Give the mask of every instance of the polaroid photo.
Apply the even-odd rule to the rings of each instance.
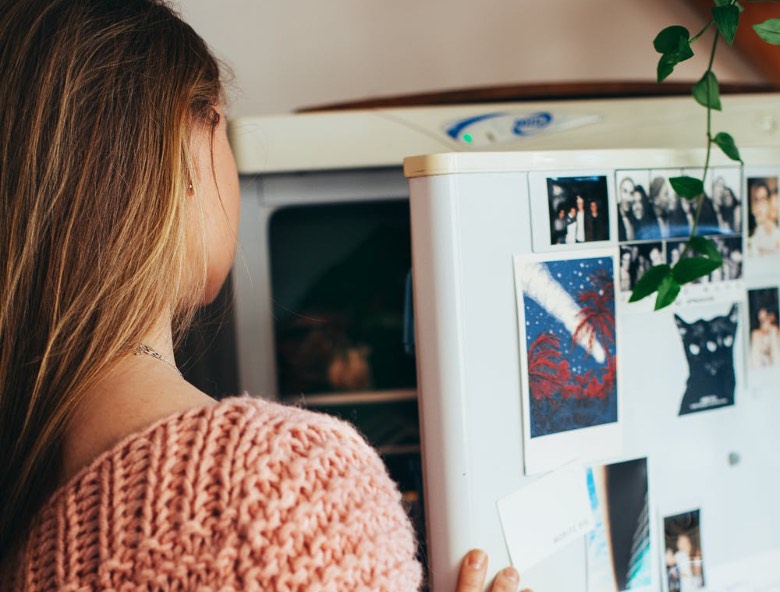
[[[646,199],[649,183],[650,173],[646,170],[620,170],[615,172],[616,200],[616,235],[620,243],[643,240],[644,235],[648,234],[647,229],[642,227],[639,221],[644,218],[644,213],[647,206]]]
[[[588,462],[619,454],[622,443],[619,409],[614,276],[614,253],[603,250],[563,259],[558,255],[518,256],[514,258],[523,380],[523,408],[525,472],[529,475],[548,471],[574,460]]]
[[[705,589],[706,583],[706,577],[705,562],[702,550],[701,515],[701,509],[693,509],[676,514],[663,516],[663,531],[664,535],[663,556],[663,577],[662,582],[664,592],[686,592]]]
[[[674,321],[677,327],[680,345],[688,365],[688,376],[679,409],[679,416],[734,406],[735,402],[735,394],[737,382],[736,363],[743,358],[735,353],[740,342],[738,329],[740,316],[739,303],[733,302],[724,310],[722,305],[714,308],[719,311],[715,315],[705,314],[701,307],[677,311],[674,315]],[[713,307],[707,307],[710,312]]]
[[[588,468],[587,477],[588,489],[595,527],[586,535],[588,592],[617,592],[654,589],[654,577],[649,504],[648,469],[646,458],[632,460]]]
[[[747,249],[749,257],[758,257],[775,256],[780,254],[780,222],[778,218],[778,176],[763,176],[761,177],[751,177],[747,178],[748,212],[748,232]]]
[[[780,303],[778,287],[752,289],[748,291],[748,318],[747,327],[748,331],[747,348],[748,385],[752,388],[756,388],[776,384],[780,378],[780,329],[778,324],[780,316]]]
[[[529,175],[532,214],[534,233],[533,240],[534,250],[538,252],[568,249],[588,248],[610,241],[610,191],[607,172],[586,172],[581,174],[568,174],[564,175],[535,173]]]
[[[778,212],[778,170],[753,169],[745,172],[745,199],[747,206],[745,245],[745,274],[748,279],[770,279],[776,275],[777,266],[780,261],[780,216]]]
[[[624,293],[632,291],[638,280],[653,266],[665,263],[664,242],[652,242],[630,243],[621,244],[619,248],[619,290]]]

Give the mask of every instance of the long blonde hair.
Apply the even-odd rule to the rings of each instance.
[[[216,125],[221,90],[218,65],[203,41],[162,2],[154,0],[13,0],[0,4],[0,560],[8,557],[57,483],[63,433],[86,390],[118,360],[130,353],[160,314],[171,306],[179,323],[188,321],[203,288],[202,265],[192,266],[192,229],[186,214],[187,189],[195,174],[188,144],[195,125]]]

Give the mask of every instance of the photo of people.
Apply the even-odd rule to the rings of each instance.
[[[734,235],[742,233],[742,206],[738,191],[733,188],[739,187],[739,171],[732,169],[713,169],[712,202],[720,234]]]
[[[665,555],[664,560],[666,573],[665,588],[666,592],[687,592],[704,589],[705,583],[701,545],[700,520],[700,509],[670,516],[664,518]]]
[[[618,190],[618,241],[655,240],[662,238],[661,231],[655,210],[652,206],[645,187],[635,180],[634,172],[627,172],[624,177],[619,175],[617,184]]]
[[[689,201],[679,197],[671,186],[668,175],[653,174],[649,187],[649,199],[653,208],[653,212],[659,228],[660,237],[664,238],[677,237],[684,237],[689,235],[694,215],[694,209]]]
[[[697,284],[741,279],[743,271],[742,236],[716,236],[711,237],[723,259],[723,265],[707,276],[697,279],[692,283]],[[682,240],[667,241],[666,248],[666,263],[673,267],[678,261],[685,249],[686,241]],[[695,252],[689,251],[686,257],[698,256]]]
[[[689,236],[696,217],[696,202],[682,198],[673,189],[669,178],[683,174],[678,170],[662,170],[647,171],[618,171],[616,176],[618,217],[618,238],[620,242],[682,238]],[[697,235],[735,235],[741,232],[741,206],[738,192],[734,189],[739,183],[738,171],[729,169],[714,169],[713,175],[707,176],[714,179],[703,199],[697,230]]]
[[[778,296],[778,288],[773,288],[748,290],[749,326],[750,333],[749,346],[749,368],[754,369],[780,367],[780,330],[778,326],[778,318],[780,311]]]
[[[632,290],[643,274],[653,266],[665,263],[663,242],[650,242],[648,243],[624,244],[620,246],[619,275],[619,283],[621,292],[627,292]]]
[[[547,179],[547,185],[550,220],[550,230],[551,244],[574,244],[609,240],[609,222],[607,185],[605,176],[594,176],[590,177],[564,177]]]
[[[587,472],[588,489],[595,528],[586,535],[588,570],[588,590],[603,592],[615,592],[648,588],[652,585],[652,571],[650,529],[648,507],[648,487],[647,458],[642,458],[601,466],[592,467]]]
[[[778,217],[778,177],[762,177],[760,178],[749,178],[747,182],[749,201],[748,230],[748,255],[752,257],[761,257],[780,253],[780,227]]]

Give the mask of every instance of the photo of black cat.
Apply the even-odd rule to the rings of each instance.
[[[688,323],[675,314],[675,319],[688,362],[689,372],[686,389],[680,408],[679,415],[714,409],[734,404],[735,380],[733,349],[738,322],[738,304],[734,303],[728,314],[710,319],[701,319]]]

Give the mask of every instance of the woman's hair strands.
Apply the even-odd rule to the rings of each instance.
[[[58,481],[62,436],[86,390],[121,358],[130,354],[158,316],[169,310],[180,327],[186,325],[198,303],[205,279],[205,254],[188,252],[201,245],[203,219],[186,206],[188,187],[196,176],[189,148],[192,129],[197,125],[215,126],[221,91],[218,66],[201,39],[162,2],[151,0],[0,0],[0,158],[0,456],[0,560],[5,559]]]

